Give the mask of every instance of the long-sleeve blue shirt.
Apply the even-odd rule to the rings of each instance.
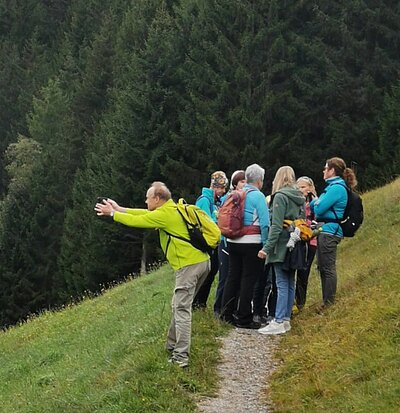
[[[310,204],[311,211],[315,214],[317,221],[324,222],[324,219],[342,219],[347,204],[348,198],[345,181],[340,177],[334,177],[326,180],[327,186],[322,194],[320,195],[318,199],[312,201]],[[335,235],[339,237],[343,237],[343,232],[339,223],[329,222],[323,225],[322,232],[323,232]]]
[[[214,191],[210,188],[204,188],[206,187],[202,188],[202,193],[196,201],[196,205],[209,215],[213,220],[215,222],[217,222],[217,207],[215,203],[214,195]]]
[[[268,237],[269,223],[269,212],[265,197],[259,189],[250,184],[246,184],[243,189],[243,190],[247,191],[244,208],[244,226],[253,225],[260,227],[260,235],[245,235],[239,238],[232,240],[228,242],[247,243],[245,242],[265,243]]]

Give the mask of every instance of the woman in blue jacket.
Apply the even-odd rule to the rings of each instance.
[[[318,222],[325,222],[322,227],[322,231],[318,237],[318,246],[317,251],[318,267],[320,272],[323,300],[324,306],[328,306],[334,303],[336,294],[337,284],[336,261],[337,247],[343,237],[343,233],[340,224],[329,220],[342,219],[344,214],[348,199],[348,195],[346,187],[353,189],[357,184],[356,177],[352,169],[346,167],[344,160],[336,157],[327,160],[323,172],[323,176],[327,185],[325,189],[318,199],[311,202],[310,206],[315,215]]]
[[[247,229],[242,237],[227,240],[229,259],[229,269],[224,288],[222,300],[221,316],[223,320],[240,328],[260,328],[260,323],[253,322],[252,300],[255,283],[263,273],[264,261],[257,256],[258,252],[267,238],[269,225],[269,213],[264,195],[260,191],[263,185],[265,170],[255,163],[247,167],[245,174],[246,184],[243,189],[247,194],[245,199],[244,208],[243,224]]]

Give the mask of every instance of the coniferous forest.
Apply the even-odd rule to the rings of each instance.
[[[136,0],[130,1],[70,0],[0,0],[0,326],[5,327],[44,309],[56,307],[138,272],[142,263],[162,259],[155,233],[126,228],[96,217],[93,208],[97,196],[109,196],[125,206],[144,207],[144,195],[149,184],[156,179],[166,182],[176,199],[182,196],[193,202],[203,186],[209,185],[209,174],[219,168],[229,174],[256,161],[266,169],[265,193],[269,191],[276,168],[286,164],[292,165],[298,175],[310,175],[322,189],[322,167],[328,157],[339,156],[356,169],[360,189],[366,190],[394,178],[400,169],[400,7],[398,1],[314,0]]]

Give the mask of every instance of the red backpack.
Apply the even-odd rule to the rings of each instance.
[[[249,189],[248,191],[242,190],[233,190],[228,196],[218,212],[218,226],[221,230],[221,234],[226,237],[232,239],[238,238],[244,235],[251,234],[260,234],[260,227],[254,225],[244,226],[244,208],[246,196],[248,192],[254,191],[254,189]]]

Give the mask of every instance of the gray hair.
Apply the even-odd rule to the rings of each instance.
[[[246,168],[245,175],[245,177],[247,181],[247,183],[255,183],[259,181],[264,181],[265,171],[264,169],[257,164],[252,164]]]
[[[172,198],[171,197],[171,193],[167,187],[163,182],[156,181],[151,184],[150,188],[153,188],[153,195],[154,197],[158,197],[163,200],[167,201]]]

